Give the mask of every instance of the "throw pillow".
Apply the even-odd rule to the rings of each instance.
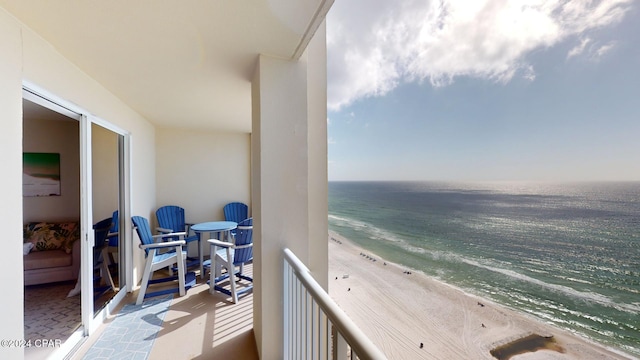
[[[80,238],[80,228],[78,222],[68,222],[64,223],[60,223],[58,229],[56,229],[56,233],[63,238],[63,247],[66,252],[70,254],[72,251],[74,242]]]
[[[62,249],[63,241],[55,236],[54,231],[52,228],[55,224],[42,222],[44,223],[30,223],[25,226],[25,239],[34,245],[32,251],[42,251]]]
[[[30,242],[34,245],[32,251],[63,250],[68,253],[72,252],[73,244],[79,237],[79,228],[77,222],[51,223],[41,222],[43,223],[29,223],[25,225],[24,234],[25,242]]]

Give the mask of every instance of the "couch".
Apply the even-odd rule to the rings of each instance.
[[[31,222],[24,225],[23,232],[24,262],[24,285],[33,285],[60,281],[77,280],[80,266],[80,228],[78,222]]]

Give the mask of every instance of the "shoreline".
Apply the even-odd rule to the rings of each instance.
[[[528,315],[470,293],[420,272],[367,253],[363,248],[331,230],[328,237],[329,249],[329,294],[340,307],[390,359],[496,359],[489,353],[493,350],[532,336],[552,337],[557,347],[512,355],[510,359],[634,359],[616,349],[611,349],[565,330],[543,322]]]

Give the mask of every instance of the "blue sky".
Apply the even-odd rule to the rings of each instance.
[[[379,0],[336,0],[327,18],[329,180],[442,180],[539,181],[640,180],[640,4],[631,0],[554,0],[395,1]]]

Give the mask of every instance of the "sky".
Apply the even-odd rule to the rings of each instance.
[[[534,181],[640,181],[640,2],[629,0],[336,0],[327,17],[328,180]]]

